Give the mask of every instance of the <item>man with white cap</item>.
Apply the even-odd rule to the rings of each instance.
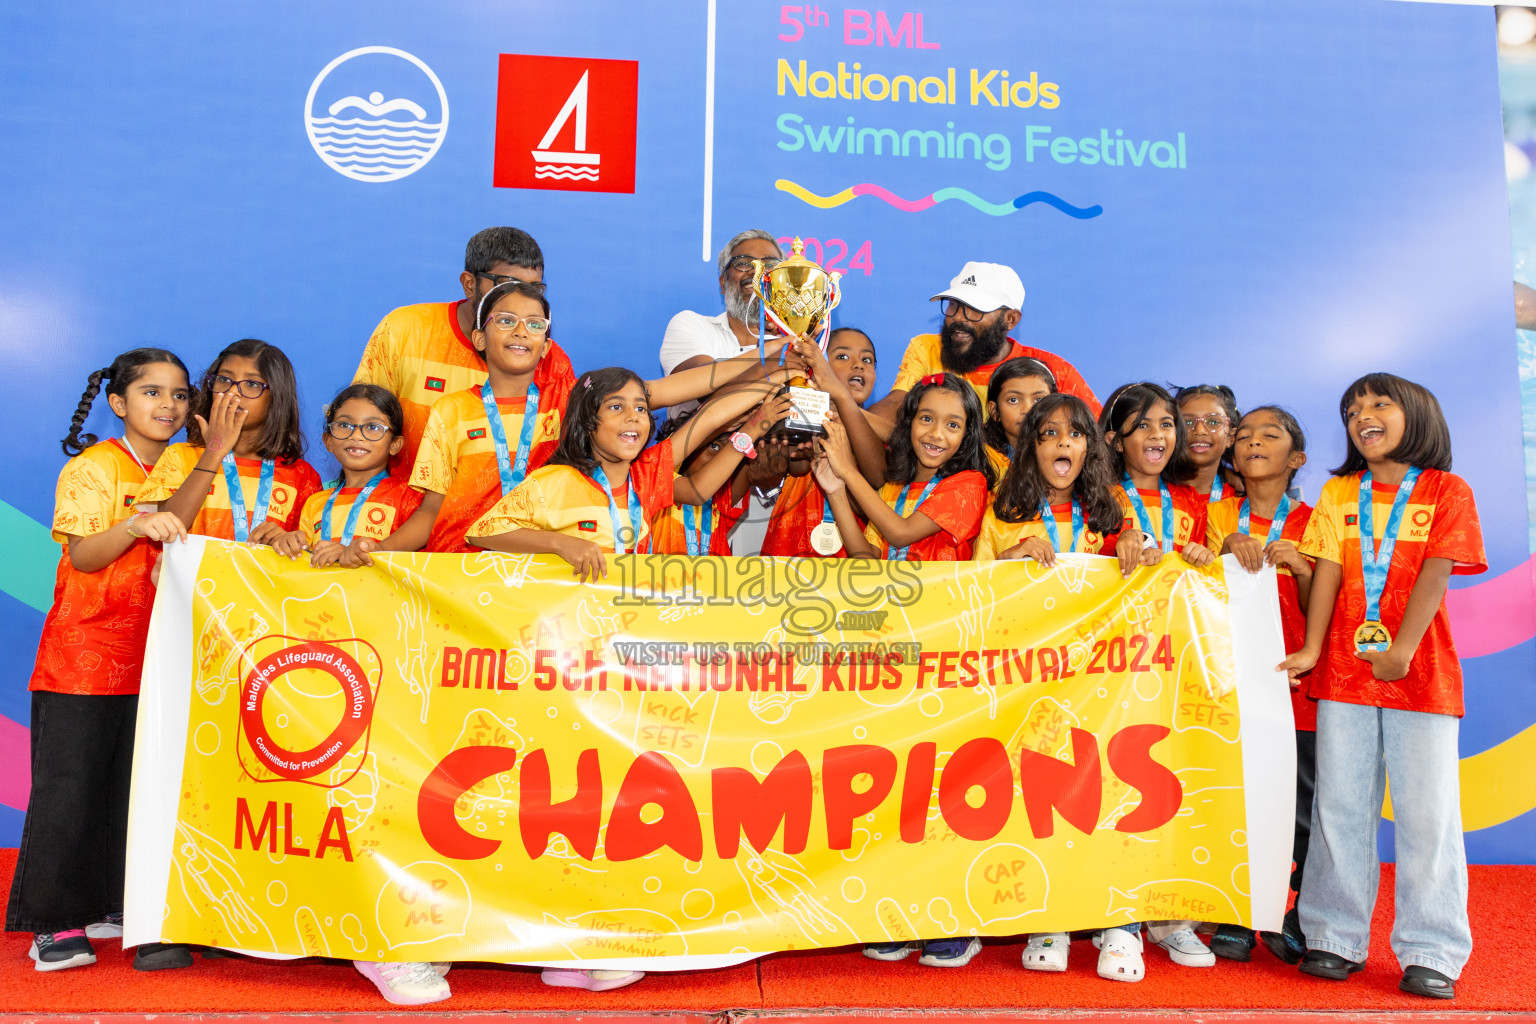
[[[984,408],[991,375],[1001,363],[1023,355],[1042,361],[1054,374],[1058,390],[1082,398],[1097,416],[1101,405],[1079,373],[1069,362],[1049,352],[1022,345],[1007,335],[1020,321],[1025,289],[1015,270],[1003,264],[968,261],[946,289],[931,298],[943,301],[944,322],[940,333],[914,336],[903,356],[891,393],[871,409],[872,414],[893,422],[907,393],[923,376],[946,371],[964,377],[976,390]]]

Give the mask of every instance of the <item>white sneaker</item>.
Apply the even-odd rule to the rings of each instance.
[[[429,966],[441,977],[446,977],[453,967],[453,962],[429,962]]]
[[[1022,956],[1022,964],[1027,969],[1050,972],[1063,972],[1067,969],[1070,940],[1069,933],[1035,933],[1030,936]]]
[[[1133,982],[1141,981],[1145,973],[1140,933],[1133,934],[1120,928],[1104,929],[1099,939],[1100,951],[1097,970],[1100,977],[1110,980]]]
[[[1166,950],[1174,963],[1189,967],[1210,967],[1215,965],[1216,956],[1189,927],[1174,932],[1158,941],[1158,945]]]
[[[428,962],[382,962],[352,961],[357,970],[375,984],[381,994],[388,1002],[399,1005],[420,1005],[447,1000],[451,994],[448,984]]]
[[[542,968],[541,979],[544,984],[556,987],[571,987],[595,992],[608,991],[635,983],[644,978],[644,972],[609,970],[578,970],[549,968]]]

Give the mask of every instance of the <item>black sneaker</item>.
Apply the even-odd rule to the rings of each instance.
[[[1254,932],[1250,929],[1232,924],[1222,924],[1207,943],[1210,951],[1219,957],[1233,961],[1246,962],[1251,961],[1251,952],[1255,944]]]
[[[1285,914],[1282,932],[1260,932],[1259,937],[1269,951],[1286,964],[1298,964],[1307,953],[1306,940],[1299,924],[1299,915],[1294,907]]]
[[[71,929],[53,933],[36,933],[28,955],[35,963],[35,969],[39,971],[52,971],[93,964],[98,959],[83,929]]]
[[[137,947],[133,964],[134,970],[149,971],[188,967],[193,966],[193,958],[186,944],[147,943]]]
[[[1312,949],[1307,952],[1298,966],[1301,972],[1317,977],[1341,981],[1364,968],[1364,963],[1351,961],[1336,954],[1322,950]]]
[[[1404,972],[1398,988],[1403,992],[1431,998],[1448,1000],[1454,998],[1455,981],[1440,972],[1421,965],[1410,965]]]

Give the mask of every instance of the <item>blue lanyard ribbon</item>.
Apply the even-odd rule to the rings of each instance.
[[[1224,483],[1219,468],[1208,498],[1208,504],[1213,504],[1222,500],[1224,492]]]
[[[1041,517],[1054,551],[1058,553],[1075,552],[1081,537],[1083,528],[1083,519],[1082,510],[1078,499],[1074,496],[1071,503],[1072,527],[1072,546],[1068,549],[1062,549],[1057,523],[1052,509],[1048,501],[1041,501]]]
[[[1366,594],[1365,622],[1380,622],[1380,600],[1384,590],[1403,516],[1420,472],[1419,468],[1411,467],[1396,492],[1379,550],[1376,547],[1374,534],[1372,477],[1368,470],[1362,473],[1358,494],[1358,519],[1362,568]]]
[[[341,536],[339,542],[343,545],[350,545],[354,537],[362,508],[378,485],[389,476],[386,468],[380,471],[362,487],[356,496],[345,520]],[[324,504],[320,524],[321,539],[328,541],[333,540],[331,524],[333,507],[343,487],[339,486],[332,491]]]
[[[1164,553],[1174,551],[1175,535],[1175,520],[1170,488],[1160,477],[1159,485],[1163,534],[1160,544],[1161,549]],[[1153,535],[1149,514],[1133,481],[1127,472],[1122,479],[1123,489],[1135,513],[1141,530],[1148,535]]]
[[[931,494],[937,485],[939,479],[936,475],[927,482],[913,507],[914,514],[920,507]],[[905,517],[905,506],[912,484],[908,483],[902,489],[897,499],[894,511],[900,516]],[[906,560],[908,547],[897,547],[891,546],[888,551],[887,560]]]
[[[702,506],[702,527],[696,525],[696,506],[690,505],[683,506],[687,554],[691,556],[708,556],[710,552],[712,528],[712,499],[706,499]]]
[[[249,517],[247,513],[237,463],[231,452],[223,457],[222,464],[233,520],[233,530],[236,542],[247,542],[254,527],[267,520],[275,472],[275,464],[273,459],[262,459],[255,508]]]
[[[515,462],[512,458],[499,408],[491,385],[488,380],[480,389],[488,425],[496,453],[503,497],[521,484],[526,475],[535,431],[539,402],[539,388],[531,383],[528,388]]]
[[[1291,503],[1289,495],[1283,495],[1274,517],[1271,522],[1265,541],[1266,548],[1280,538],[1290,511]],[[1238,532],[1245,536],[1249,534],[1250,526],[1250,509],[1249,500],[1245,497],[1241,505],[1238,523]]]
[[[635,488],[632,473],[628,480],[628,506],[632,546],[628,552],[623,536],[618,506],[614,498],[607,478],[601,466],[597,465],[593,468],[591,476],[608,499],[611,526],[613,535],[615,553],[620,554],[638,552],[639,540],[643,523],[644,511]]]

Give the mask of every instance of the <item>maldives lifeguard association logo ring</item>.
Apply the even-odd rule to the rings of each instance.
[[[246,742],[241,746],[241,764],[255,781],[278,781],[261,777],[268,774],[292,781],[306,781],[336,768],[370,730],[377,697],[368,673],[348,651],[334,643],[279,636],[262,637],[258,643],[294,641],[257,661],[243,682],[240,694],[240,729]],[[263,704],[274,683],[289,673],[302,670],[318,671],[329,676],[339,685],[344,704],[340,720],[316,745],[304,750],[290,749],[274,737],[263,714]],[[356,769],[345,778],[328,783],[311,783],[330,787],[345,784]],[[363,640],[351,639],[341,643],[361,645],[373,653],[373,648]],[[245,763],[247,754],[254,759],[254,766]]]

